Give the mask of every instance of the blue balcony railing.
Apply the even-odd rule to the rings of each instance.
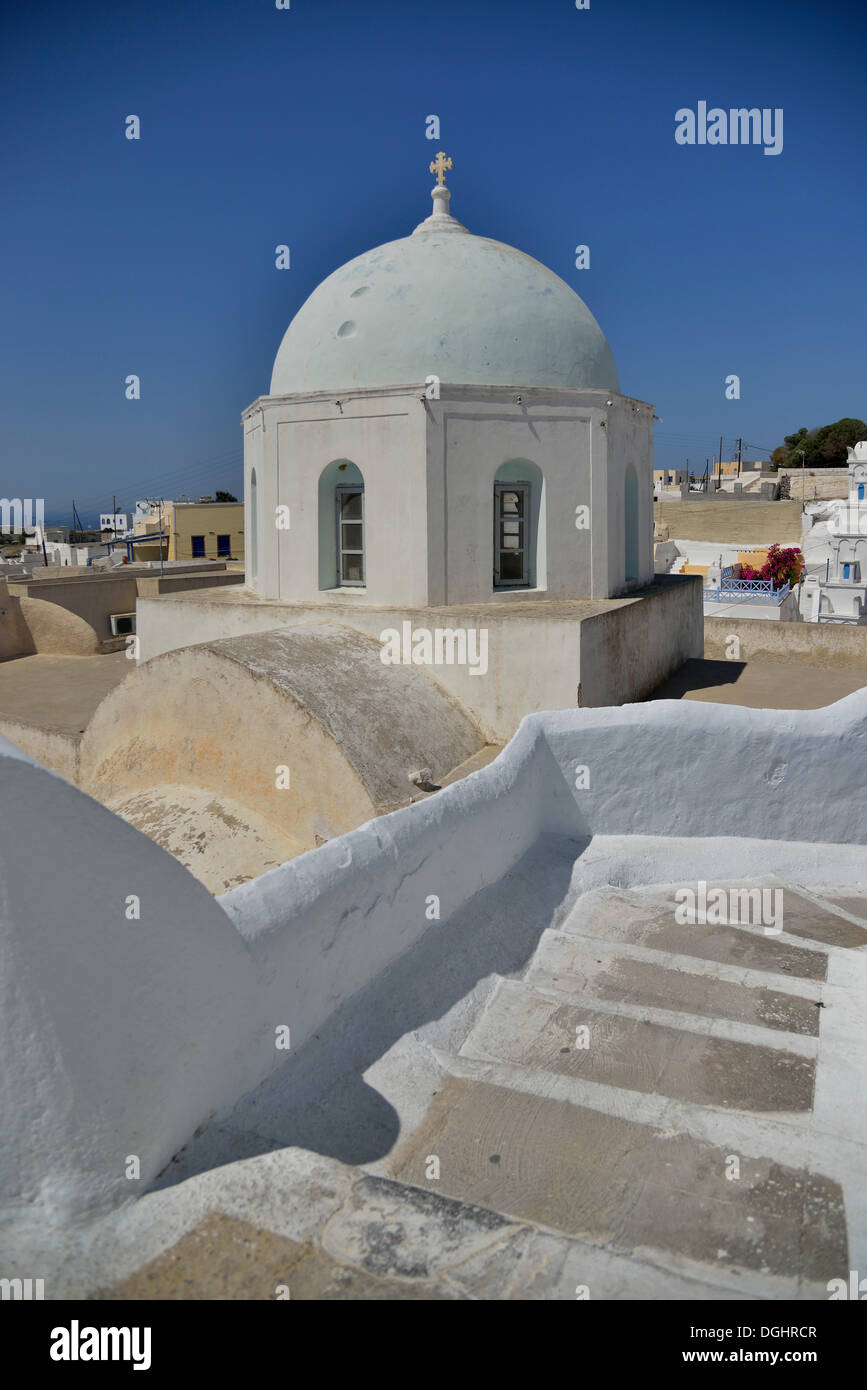
[[[780,589],[774,589],[772,580],[743,580],[726,577],[724,570],[722,583],[719,589],[704,589],[704,601],[751,603],[769,603],[780,606],[791,591],[788,580]]]

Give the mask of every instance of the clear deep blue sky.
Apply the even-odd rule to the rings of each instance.
[[[45,497],[49,516],[60,520],[74,495],[83,516],[143,496],[241,489],[240,410],[268,389],[273,358],[289,320],[322,277],[370,246],[408,234],[430,208],[428,163],[439,147],[454,157],[452,210],[472,231],[514,244],[554,269],[587,301],[611,343],[624,392],[656,404],[656,461],[705,460],[723,433],[729,457],[735,435],[770,449],[790,430],[867,412],[867,179],[867,7],[862,0],[718,0],[591,0],[590,11],[576,11],[573,0],[293,0],[287,12],[267,0],[159,0],[128,4],[47,2],[5,7],[2,22],[2,359],[0,363],[0,495]],[[676,145],[674,114],[701,101],[720,107],[784,108],[783,152],[767,157],[761,147]],[[123,382],[129,372],[141,377],[142,400],[126,402]],[[741,376],[741,401],[725,400],[724,378]],[[291,246],[291,270],[274,268],[276,244]],[[125,116],[141,117],[141,141],[124,138]],[[425,116],[440,116],[441,140],[425,140]],[[590,245],[591,269],[575,269],[574,247]]]

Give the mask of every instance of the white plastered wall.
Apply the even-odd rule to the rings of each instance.
[[[399,387],[387,392],[336,392],[312,397],[263,397],[245,414],[245,496],[250,507],[250,469],[257,467],[259,578],[253,586],[261,596],[299,601],[348,600],[359,605],[441,605],[529,598],[605,598],[625,592],[624,477],[630,463],[638,475],[640,573],[635,588],[652,580],[652,406],[608,392],[442,386],[438,399],[428,400],[422,387]],[[545,582],[532,590],[493,590],[493,483],[502,464],[526,459],[542,471],[545,494],[538,569]],[[364,477],[366,581],[364,588],[319,588],[319,477],[334,459],[350,460]],[[289,506],[290,528],[276,529],[276,506]],[[590,529],[576,528],[576,508],[590,507]]]
[[[591,464],[600,472],[600,461],[593,458],[593,422],[598,411],[586,403],[563,405],[561,392],[556,403],[545,400],[542,392],[522,392],[520,406],[508,394],[476,391],[472,396],[431,402],[428,441],[429,546],[432,604],[476,603],[538,596],[551,599],[591,597],[593,556],[597,546],[604,548],[604,516],[589,530],[575,530],[576,506],[591,505]],[[539,543],[545,548],[537,563],[545,582],[534,590],[493,590],[494,482],[502,464],[524,459],[538,467],[544,480],[544,514],[539,520]]]
[[[386,395],[363,392],[329,394],[306,398],[264,398],[247,412],[247,432],[260,417],[265,427],[264,451],[252,432],[245,436],[245,493],[249,494],[250,471],[258,454],[264,479],[257,473],[261,512],[259,581],[253,586],[263,597],[322,602],[330,596],[363,604],[424,603],[427,597],[427,559],[423,540],[426,528],[424,461],[425,414],[419,390],[408,389]],[[319,543],[319,478],[334,460],[349,460],[361,471],[364,481],[366,583],[363,588],[320,588]],[[289,508],[289,528],[277,529],[277,506]]]
[[[607,438],[607,567],[605,596],[616,596],[651,582],[654,573],[653,542],[653,408],[646,403],[616,395],[607,414],[605,431]],[[638,486],[638,577],[633,583],[625,584],[626,559],[625,488],[626,471],[630,464],[634,467]]]

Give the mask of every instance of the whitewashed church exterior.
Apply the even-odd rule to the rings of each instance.
[[[622,395],[611,351],[597,322],[579,296],[552,271],[509,245],[469,233],[450,213],[444,174],[452,162],[439,155],[432,213],[409,236],[373,249],[341,267],[316,288],[292,320],[277,354],[269,391],[244,412],[247,584],[259,597],[296,602],[431,606],[541,599],[606,599],[652,582],[652,406]]]
[[[701,585],[688,577],[654,576],[652,532],[652,406],[622,394],[612,353],[596,320],[572,288],[537,261],[500,242],[473,235],[450,214],[445,154],[434,160],[433,212],[410,235],[367,252],[326,277],[295,315],[277,352],[269,392],[243,411],[246,560],[245,585],[138,601],[137,632],[143,662],[184,647],[270,634],[283,655],[269,659],[276,683],[291,684],[307,714],[328,704],[327,725],[341,711],[352,737],[373,748],[372,717],[390,710],[380,752],[387,762],[403,711],[396,670],[411,667],[463,709],[490,743],[510,738],[526,714],[544,710],[619,704],[644,698],[684,662],[704,651]],[[371,658],[394,680],[343,681],[350,649],[356,664]],[[231,652],[235,667],[259,671],[262,655],[254,646]],[[360,723],[356,707],[363,694],[369,709]],[[419,755],[415,768],[432,766],[437,758]]]

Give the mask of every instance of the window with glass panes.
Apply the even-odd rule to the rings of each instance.
[[[530,483],[496,483],[494,487],[494,587],[526,587],[529,582],[527,546],[530,499]]]
[[[336,489],[337,546],[337,579],[340,586],[363,586],[365,582],[364,563],[364,540],[363,489],[356,486],[341,486]]]

